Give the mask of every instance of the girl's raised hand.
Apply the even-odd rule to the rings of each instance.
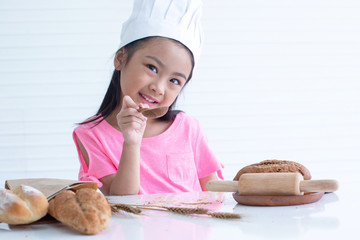
[[[122,104],[122,107],[120,111],[117,115],[117,123],[123,135],[124,139],[124,143],[131,144],[135,144],[140,145],[144,132],[146,126],[146,122],[147,118],[137,111],[139,107],[129,96],[124,96]],[[146,105],[142,105],[141,107],[147,107]]]

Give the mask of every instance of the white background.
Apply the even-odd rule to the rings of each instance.
[[[218,158],[225,165],[224,178],[231,179],[242,166],[268,159],[286,159],[301,162],[310,169],[314,178],[340,178],[350,172],[356,178],[354,168],[359,169],[360,139],[360,2],[356,0],[304,0],[300,1],[278,0],[221,0],[204,0],[203,24],[206,37],[206,43],[195,75],[180,97],[179,108],[199,119],[206,131],[210,144]],[[106,91],[113,69],[113,57],[118,47],[122,22],[129,17],[133,1],[57,0],[48,1],[32,0],[0,0],[0,187],[7,178],[50,177],[76,179],[79,163],[71,135],[76,123],[82,121],[96,112]]]

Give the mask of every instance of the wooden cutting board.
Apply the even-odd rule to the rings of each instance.
[[[240,204],[254,206],[283,206],[298,205],[312,203],[317,201],[323,197],[324,193],[325,192],[320,192],[308,193],[303,195],[285,196],[247,196],[239,195],[238,192],[237,192],[232,194],[234,199]]]

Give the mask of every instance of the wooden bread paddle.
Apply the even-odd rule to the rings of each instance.
[[[281,195],[285,196],[292,195],[301,195],[305,192],[335,192],[338,188],[338,182],[335,180],[304,180],[302,174],[298,173],[248,173],[241,175],[239,181],[212,180],[208,182],[206,186],[209,191],[224,192],[238,192],[239,195],[250,196],[276,196]]]

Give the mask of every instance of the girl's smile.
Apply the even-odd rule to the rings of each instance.
[[[139,93],[140,97],[140,100],[144,103],[149,105],[149,107],[151,107],[157,104],[158,102],[157,100],[151,97],[141,93]]]

